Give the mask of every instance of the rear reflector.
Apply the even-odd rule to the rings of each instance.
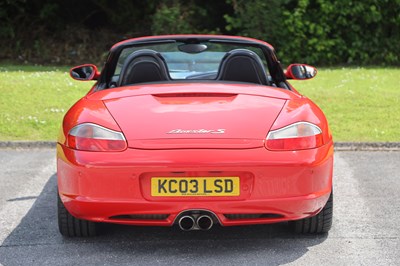
[[[132,214],[130,215],[119,215],[110,217],[110,219],[117,220],[164,220],[168,218],[169,216],[169,214]]]
[[[225,217],[230,220],[251,219],[273,219],[285,217],[283,215],[270,213],[265,213],[263,214],[224,214]]]

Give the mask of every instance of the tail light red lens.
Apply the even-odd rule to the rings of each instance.
[[[265,144],[266,148],[270,150],[282,151],[295,150],[300,150],[316,148],[321,146],[324,144],[323,141],[322,130],[317,126],[311,123],[305,122],[298,122],[277,130],[271,131],[268,135]]]
[[[127,148],[127,144],[124,135],[120,132],[108,129],[104,127],[95,124],[89,123],[83,123],[72,128],[68,134],[67,145],[71,148],[78,150],[89,151],[122,151]]]

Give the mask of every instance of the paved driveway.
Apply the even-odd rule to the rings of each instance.
[[[56,184],[54,151],[46,149],[28,150],[0,150],[0,263],[4,265],[68,265],[76,264],[99,265],[121,264],[130,265],[172,265],[187,265],[191,264],[206,265],[340,265],[398,265],[400,257],[400,152],[337,152],[335,156],[335,186],[334,226],[328,235],[318,236],[298,236],[288,232],[285,224],[222,228],[216,227],[206,232],[183,232],[175,228],[153,228],[106,225],[107,233],[100,237],[85,239],[65,239],[57,232],[56,211]]]

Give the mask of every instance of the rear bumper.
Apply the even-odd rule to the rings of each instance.
[[[105,153],[76,151],[59,144],[57,146],[58,187],[61,198],[69,212],[77,218],[94,221],[138,225],[148,225],[169,226],[173,224],[180,213],[189,210],[205,210],[214,213],[221,224],[226,226],[248,224],[270,223],[300,219],[318,214],[328,200],[332,188],[333,146],[331,143],[317,149],[291,152],[269,152],[265,148],[234,150],[141,150],[131,149],[118,153]],[[240,197],[214,197],[155,198],[149,194],[149,181],[151,176],[225,176],[238,175],[242,181]],[[239,219],[232,219],[231,214],[267,214],[256,218],[243,216]],[[148,219],[149,215],[156,215],[157,219]]]

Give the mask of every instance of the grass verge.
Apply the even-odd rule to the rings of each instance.
[[[68,68],[27,66],[0,66],[0,140],[56,140],[58,132],[63,116],[70,106],[86,93],[90,88],[91,83],[74,81],[69,77]]]
[[[326,115],[335,140],[336,141],[395,142],[400,141],[400,122],[399,118],[400,110],[400,90],[399,86],[400,68],[344,68],[340,69],[321,69],[314,80],[292,82],[298,91],[311,99],[320,106]]]
[[[400,91],[398,79],[400,72],[400,68],[344,68],[340,69],[321,69],[315,79],[307,81],[291,81],[297,90],[317,103],[325,113],[328,119],[335,141],[360,141],[373,142],[400,141],[400,123],[398,117],[400,113]],[[0,140],[56,140],[62,118],[68,108],[89,90],[92,83],[75,81],[70,78],[66,67],[52,67],[0,65]]]

